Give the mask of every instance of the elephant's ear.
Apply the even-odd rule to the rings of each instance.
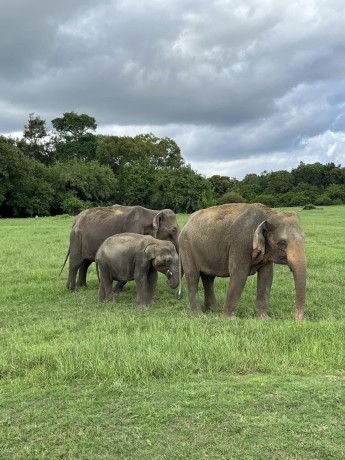
[[[253,243],[252,260],[256,262],[260,262],[263,260],[265,253],[265,235],[267,231],[267,221],[263,221],[263,222],[259,224],[255,231],[253,239]]]
[[[144,251],[148,260],[152,260],[156,258],[156,252],[157,244],[155,243],[150,243],[145,247]]]
[[[153,230],[154,232],[152,236],[155,237],[157,236],[157,232],[158,232],[161,220],[163,219],[164,211],[160,211],[154,218],[153,221],[152,226],[153,224]]]

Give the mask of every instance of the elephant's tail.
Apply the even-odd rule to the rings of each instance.
[[[65,260],[61,269],[58,276],[60,276],[64,268],[68,258],[70,254],[70,248],[69,246],[68,250]]]
[[[178,292],[176,293],[176,297],[179,301],[180,300],[183,298],[182,281],[183,271],[181,258],[180,251],[179,253],[179,283]]]

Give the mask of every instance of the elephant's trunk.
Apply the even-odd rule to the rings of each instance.
[[[166,274],[168,281],[167,281],[170,287],[170,288],[175,289],[179,286],[179,279],[178,266],[174,264],[174,265],[172,268],[172,270],[168,270]]]
[[[296,322],[302,322],[304,317],[304,313],[306,294],[306,278],[307,266],[305,254],[304,249],[304,244],[295,244],[288,248],[287,253],[288,264],[291,269],[293,273],[295,286],[296,296],[296,302],[294,318]]]
[[[175,238],[172,240],[174,241],[172,241],[175,247],[178,254],[179,254],[179,237],[180,231],[178,231]]]

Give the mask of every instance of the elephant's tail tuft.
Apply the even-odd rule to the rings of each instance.
[[[182,265],[181,256],[179,252],[179,281],[178,292],[176,293],[176,297],[179,301],[180,300],[183,298],[182,283],[182,275],[183,277],[182,270]]]
[[[70,254],[70,248],[69,246],[68,250],[65,260],[61,269],[58,276],[60,276],[64,268],[68,258]]]

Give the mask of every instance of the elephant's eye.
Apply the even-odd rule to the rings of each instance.
[[[280,240],[278,243],[278,247],[281,249],[286,249],[288,245],[286,240]]]
[[[176,233],[177,231],[177,227],[176,229],[175,227],[171,229],[171,233]]]

